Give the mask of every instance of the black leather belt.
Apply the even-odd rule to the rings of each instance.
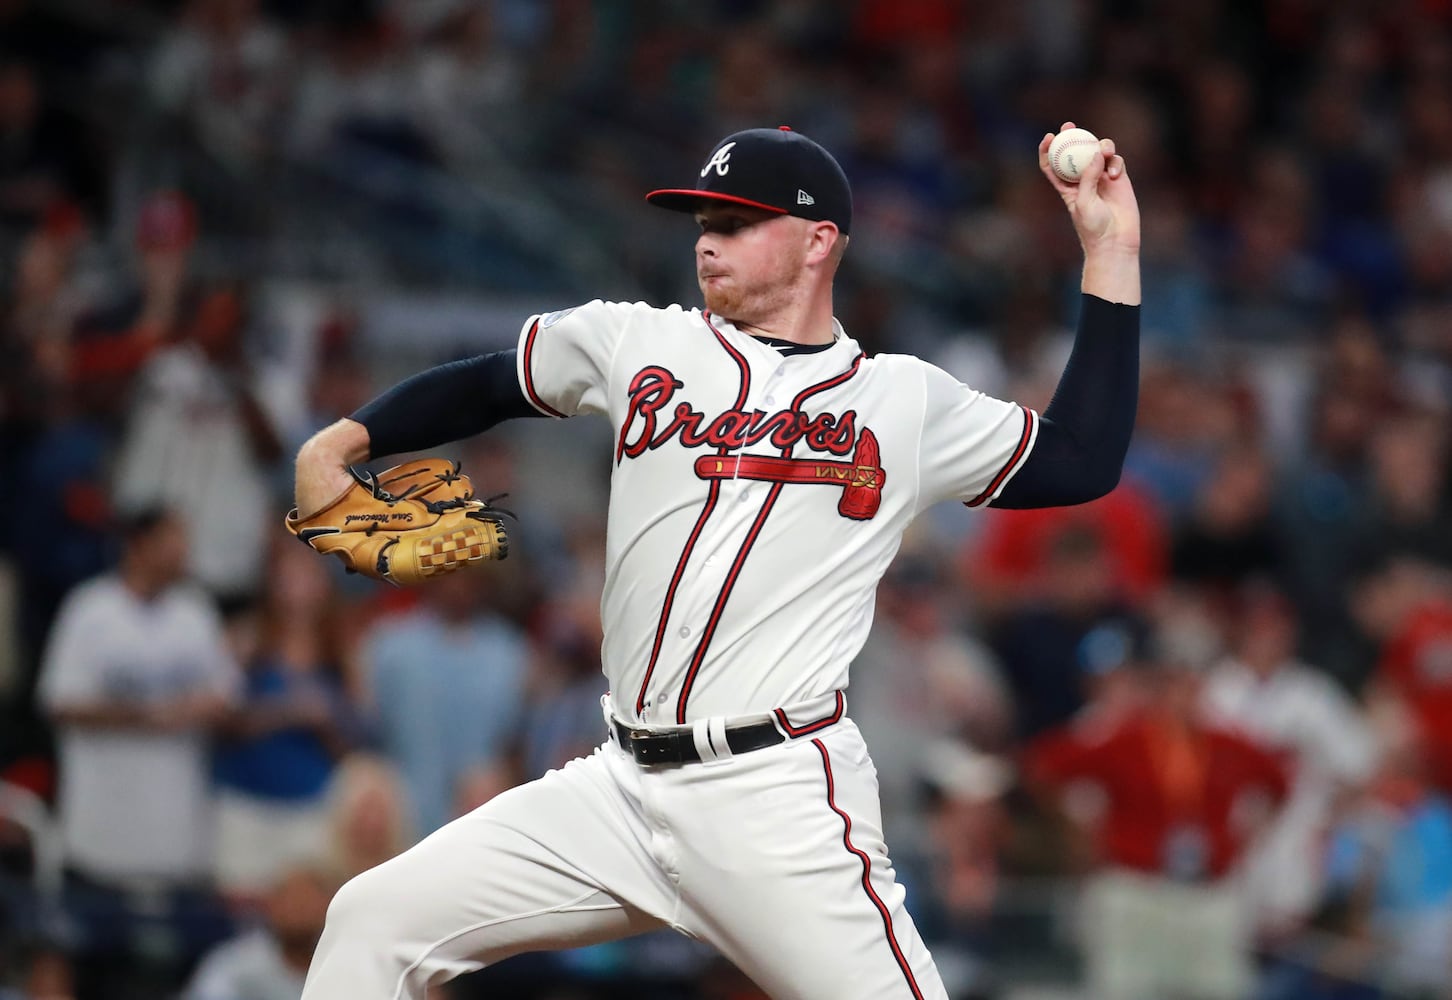
[[[618,720],[611,719],[614,731],[620,745],[633,756],[637,763],[644,765],[700,762],[702,758],[696,748],[692,731],[656,732],[632,728]],[[784,742],[786,738],[771,721],[727,728],[725,732],[727,745],[732,754],[741,754]]]

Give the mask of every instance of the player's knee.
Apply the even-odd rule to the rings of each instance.
[[[391,877],[387,864],[366,871],[347,881],[335,894],[328,908],[326,920],[328,932],[345,934],[356,940],[380,936],[386,939],[392,937],[394,924],[404,915],[404,892],[397,879]]]

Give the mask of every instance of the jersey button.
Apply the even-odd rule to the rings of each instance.
[[[769,405],[774,404],[774,397],[771,395],[766,395],[764,402]]]
[[[776,369],[775,375],[779,377],[783,375],[785,370],[784,365]]]
[[[691,629],[687,626],[682,626],[679,630],[679,635],[683,638],[687,638],[690,634]]]

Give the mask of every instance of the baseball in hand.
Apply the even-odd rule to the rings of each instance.
[[[1086,129],[1076,127],[1067,129],[1057,134],[1051,141],[1048,151],[1049,162],[1056,175],[1066,182],[1076,183],[1093,156],[1100,155],[1099,139]]]

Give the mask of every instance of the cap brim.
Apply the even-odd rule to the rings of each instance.
[[[703,201],[720,202],[744,205],[783,215],[788,214],[786,209],[733,195],[693,189],[663,189],[649,192],[645,197],[649,203],[668,210],[683,212],[694,212]]]

